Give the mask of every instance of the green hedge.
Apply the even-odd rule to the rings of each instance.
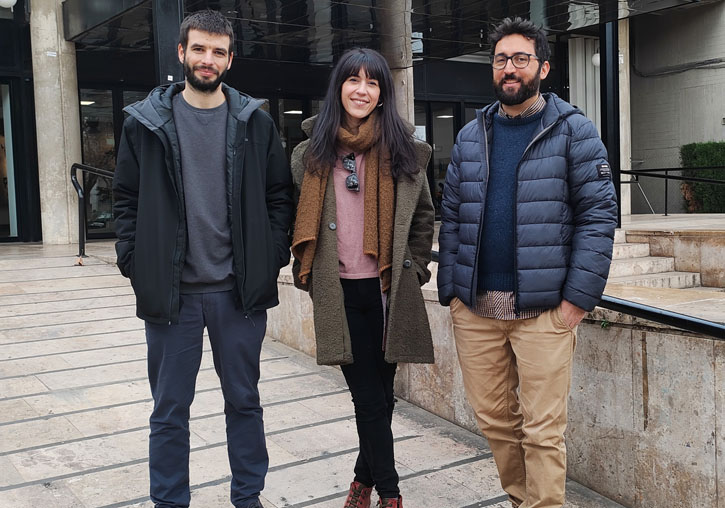
[[[719,185],[691,182],[683,182],[682,191],[689,211],[697,213],[725,213],[725,185]],[[725,142],[704,142],[683,145],[680,150],[680,155],[683,168],[703,168],[717,166],[725,166]],[[713,179],[725,181],[725,169],[715,169],[698,171],[684,169],[683,176]]]

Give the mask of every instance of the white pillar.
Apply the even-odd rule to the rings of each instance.
[[[631,154],[631,98],[630,75],[630,29],[629,18],[618,21],[619,39],[619,110],[620,150],[620,167],[623,171],[632,169]],[[620,215],[631,215],[631,184],[621,184]],[[630,175],[621,175],[621,182],[630,181]]]
[[[65,244],[78,242],[78,213],[77,198],[69,177],[70,166],[76,162],[81,162],[81,147],[78,90],[76,71],[75,46],[63,39],[62,0],[33,0],[32,4],[30,24],[34,89],[42,229],[43,241],[48,244]]]
[[[391,69],[396,96],[397,108],[402,118],[413,124],[414,120],[414,97],[412,55],[412,25],[411,20],[412,0],[384,0],[380,3],[382,15],[380,21],[381,52],[385,57]]]

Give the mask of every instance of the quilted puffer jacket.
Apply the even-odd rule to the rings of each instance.
[[[563,298],[586,311],[591,310],[600,302],[610,267],[614,232],[617,222],[617,203],[606,150],[593,124],[576,108],[552,94],[544,94],[547,102],[542,119],[517,168],[515,219],[515,281],[517,310],[557,307]],[[476,301],[478,258],[481,252],[480,235],[487,189],[493,116],[500,106],[497,102],[477,112],[477,118],[465,126],[458,135],[446,176],[441,212],[442,218],[439,236],[440,256],[438,275],[439,301],[447,306],[455,296],[470,307]]]

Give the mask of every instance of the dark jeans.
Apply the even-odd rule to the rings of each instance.
[[[355,411],[360,448],[355,467],[355,480],[367,486],[374,486],[381,498],[397,498],[399,494],[398,483],[399,479],[395,466],[391,424],[394,405],[393,383],[397,364],[391,364],[384,361],[383,338],[384,320],[379,278],[369,279],[341,279],[344,295],[346,314],[351,337],[354,363],[342,366],[342,370],[352,395]]]
[[[268,466],[268,460],[258,388],[260,353],[266,326],[266,312],[261,312],[246,317],[236,304],[232,291],[198,294],[181,294],[179,323],[174,325],[145,324],[148,349],[148,373],[155,407],[150,419],[149,459],[151,500],[159,507],[188,507],[190,502],[189,477],[189,409],[194,397],[196,379],[202,356],[203,334],[204,326],[208,329],[216,372],[220,378],[225,407],[228,454],[232,474],[231,489],[231,502],[236,507],[246,507],[260,496]]]

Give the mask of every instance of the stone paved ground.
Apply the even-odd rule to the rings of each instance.
[[[128,281],[101,259],[112,259],[111,243],[91,244],[85,266],[74,266],[76,246],[0,245],[0,508],[151,507],[147,499],[147,419],[152,405],[145,372],[145,342],[142,322],[134,316],[134,298]],[[352,405],[339,369],[318,367],[312,359],[269,338],[263,348],[261,389],[271,467],[262,499],[266,508],[294,507],[341,508],[350,479],[357,446]],[[394,416],[397,464],[406,508],[446,508],[507,507],[485,440],[401,400]],[[191,419],[191,463],[192,507],[227,507],[229,482],[224,430],[223,404],[207,341]],[[576,484],[570,483],[568,508],[619,507]]]

